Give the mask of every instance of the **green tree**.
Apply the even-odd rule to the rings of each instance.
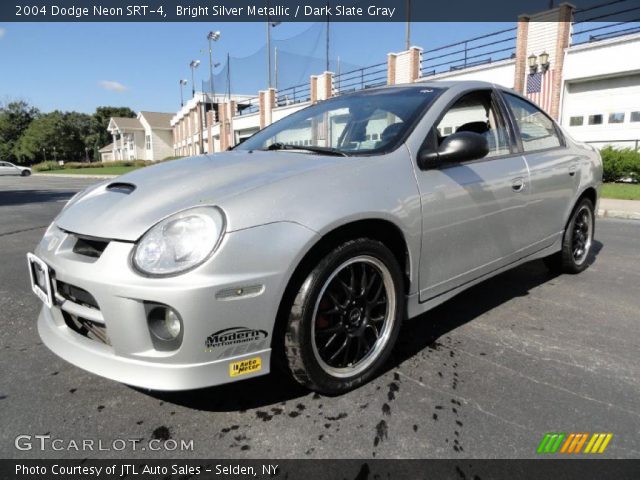
[[[12,101],[5,105],[0,105],[0,160],[5,160],[18,163],[22,163],[23,159],[15,155],[14,149],[20,137],[28,127],[33,120],[39,116],[39,110],[23,101]]]
[[[83,114],[56,111],[40,116],[31,122],[18,141],[14,149],[16,155],[32,161],[36,160],[53,159],[55,155],[58,160],[73,161],[83,160],[85,154],[83,133],[86,134],[89,130],[90,117]]]

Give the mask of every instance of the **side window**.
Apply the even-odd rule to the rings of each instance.
[[[487,157],[502,155],[510,153],[507,131],[500,115],[495,111],[491,91],[478,91],[466,95],[457,100],[444,115],[435,130],[439,133],[439,143],[450,134],[466,131],[481,134],[487,139],[489,150]]]
[[[509,94],[505,94],[506,101],[512,113],[521,135],[523,147],[524,151],[530,151],[546,149],[560,146],[561,142],[551,119],[540,110],[533,105],[516,96]]]

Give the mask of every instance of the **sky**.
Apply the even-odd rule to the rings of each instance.
[[[234,93],[257,95],[255,85],[267,86],[267,73],[265,53],[265,23],[0,23],[0,104],[21,98],[45,112],[57,110],[92,113],[98,105],[127,106],[135,110],[175,112],[180,108],[179,78],[187,79],[190,83],[184,91],[185,98],[191,96],[191,74],[188,62],[197,58],[203,62],[196,73],[196,85],[208,77],[208,49],[206,35],[211,30],[219,30],[222,38],[214,44],[214,62],[223,62],[228,53],[234,58],[253,56],[252,61],[243,63],[242,77],[249,83],[235,85]],[[331,23],[330,55],[333,61],[339,56],[343,63],[363,66],[385,62],[387,53],[405,50],[405,22],[389,23]],[[427,49],[463,40],[478,35],[512,27],[515,23],[479,23],[412,23],[411,43]],[[298,36],[314,26],[307,23],[283,23],[271,31],[274,42],[293,37],[298,50],[304,50],[305,44],[296,39],[307,39],[308,35]],[[309,45],[310,49],[324,52],[324,35],[320,45]],[[295,61],[286,66],[292,73],[296,67]],[[249,87],[255,91],[243,91]]]

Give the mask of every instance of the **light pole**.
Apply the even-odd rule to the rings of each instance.
[[[214,101],[215,93],[213,75],[213,70],[214,66],[212,56],[212,42],[218,41],[221,35],[220,31],[210,31],[207,36],[208,41],[209,45],[209,58],[210,80],[210,85],[209,85],[212,98],[212,102]]]
[[[268,74],[268,87],[271,88],[272,86],[272,80],[271,57],[271,28],[277,26],[282,22],[273,22],[267,21],[266,25],[267,35],[267,52]]]
[[[53,152],[54,162],[57,162],[57,153],[55,145],[53,148]]]
[[[406,45],[406,50],[408,51],[411,45],[411,0],[407,0],[406,3],[406,10],[407,8],[406,17],[406,37],[405,41]]]
[[[46,159],[46,150],[43,146],[42,150],[44,159],[44,162],[48,161]]]
[[[89,148],[87,147],[85,147],[85,160],[88,164],[89,163],[89,159],[88,154]]]
[[[200,60],[192,60],[189,65],[191,69],[192,83],[192,97],[195,97],[195,69],[199,67],[200,63],[201,63]]]
[[[188,81],[185,79],[181,79],[179,82],[180,86],[180,90],[181,106],[182,107],[184,106],[183,95],[183,87],[188,84]]]

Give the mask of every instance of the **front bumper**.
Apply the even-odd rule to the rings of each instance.
[[[205,264],[183,275],[169,278],[146,278],[135,272],[128,263],[133,244],[112,240],[98,258],[88,258],[73,251],[73,244],[77,239],[73,234],[57,231],[57,241],[43,241],[35,252],[53,270],[54,286],[65,284],[81,289],[94,297],[97,309],[58,295],[56,303],[51,309],[43,305],[38,322],[38,330],[44,344],[60,357],[77,366],[103,377],[139,387],[161,390],[181,390],[213,386],[269,373],[272,333],[279,303],[289,278],[309,244],[314,242],[317,234],[297,224],[283,222],[227,233],[217,251]],[[145,305],[150,301],[170,306],[182,317],[183,330],[181,344],[173,350],[159,349],[148,327]],[[89,320],[106,331],[106,341],[100,341],[69,327],[69,315]],[[213,333],[239,328],[262,332],[257,335],[224,342],[210,342]],[[253,368],[237,369],[243,360],[252,361]]]

